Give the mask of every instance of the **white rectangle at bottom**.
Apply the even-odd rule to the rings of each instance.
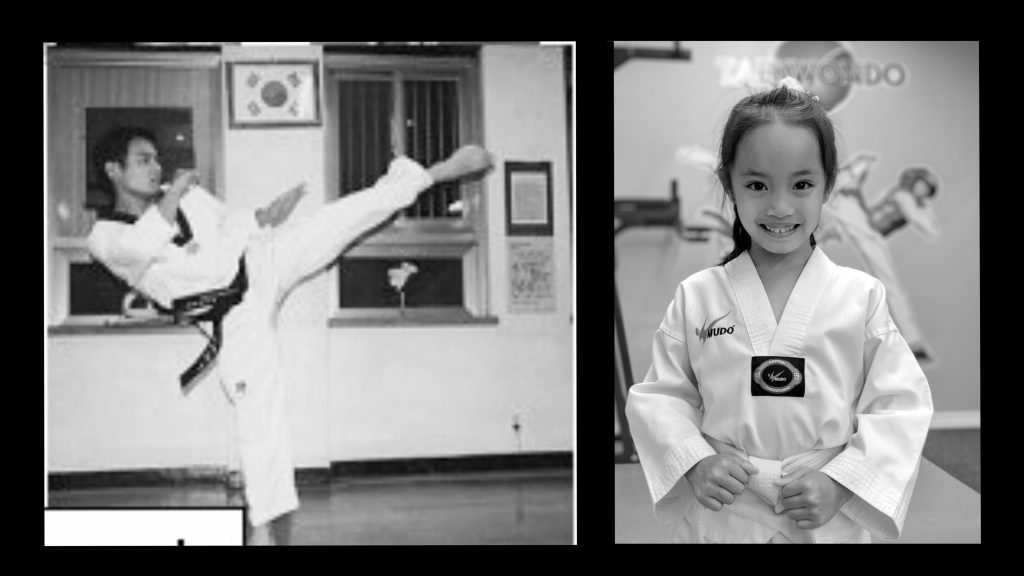
[[[244,512],[242,508],[219,509],[45,509],[45,544],[49,546],[160,546],[195,545],[236,546],[244,544]]]

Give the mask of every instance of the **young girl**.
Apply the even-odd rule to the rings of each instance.
[[[695,543],[756,542],[871,542],[870,535],[891,540],[899,538],[911,497],[932,412],[931,394],[925,377],[888,313],[883,284],[865,273],[835,265],[815,244],[813,234],[837,174],[837,154],[833,127],[818,99],[784,81],[778,88],[744,98],[732,110],[724,129],[717,175],[737,215],[733,227],[735,247],[719,266],[698,272],[680,284],[653,341],[653,363],[643,382],[630,388],[626,413],[659,520],[674,524],[673,541]]]
[[[286,193],[266,208],[228,213],[218,199],[198,186],[195,172],[185,172],[162,194],[159,185],[161,173],[154,136],[143,130],[127,128],[115,130],[96,147],[95,158],[114,194],[114,211],[103,213],[89,234],[89,252],[116,275],[165,308],[183,309],[211,303],[217,312],[215,335],[201,360],[182,377],[183,385],[195,380],[199,368],[216,356],[220,381],[236,413],[239,449],[253,544],[275,543],[270,530],[272,521],[278,543],[288,543],[291,513],[298,507],[288,434],[287,399],[277,344],[277,313],[293,287],[331,263],[352,240],[387,219],[390,215],[414,202],[419,194],[435,183],[455,179],[490,168],[491,156],[479,146],[464,146],[447,159],[426,169],[404,156],[393,160],[387,173],[369,188],[335,200],[299,222],[283,225],[304,191],[302,185]],[[219,345],[223,320],[223,348]]]

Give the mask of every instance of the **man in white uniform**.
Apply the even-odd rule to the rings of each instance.
[[[103,213],[89,235],[89,252],[119,277],[163,307],[181,310],[182,299],[198,293],[200,303],[222,301],[223,342],[217,364],[221,383],[237,415],[239,449],[251,525],[250,543],[272,543],[270,524],[273,519],[278,543],[287,543],[291,512],[298,508],[288,433],[286,386],[282,385],[276,323],[282,301],[298,283],[331,263],[351,241],[414,202],[419,194],[434,184],[487,170],[493,164],[490,155],[478,146],[464,146],[449,158],[426,169],[404,156],[392,160],[388,172],[370,188],[335,200],[305,219],[281,227],[305,191],[303,184],[285,193],[266,208],[228,213],[220,200],[198,186],[196,172],[183,172],[163,194],[160,189],[160,169],[154,136],[139,129],[117,129],[96,148],[94,159],[107,177],[116,200],[113,210]],[[215,334],[204,360],[216,355],[219,334]]]

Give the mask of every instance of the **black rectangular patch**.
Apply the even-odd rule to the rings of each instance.
[[[751,396],[775,396],[804,397],[805,383],[804,358],[773,356],[756,356],[752,358],[751,371]]]

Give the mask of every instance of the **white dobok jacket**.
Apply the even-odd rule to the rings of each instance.
[[[778,325],[756,269],[747,251],[728,263],[693,274],[680,284],[653,341],[653,362],[645,378],[629,390],[626,413],[655,508],[656,518],[677,525],[677,540],[693,542],[766,542],[779,531],[794,541],[841,542],[865,538],[864,529],[880,539],[898,539],[908,509],[931,416],[932,404],[927,380],[887,311],[885,289],[877,279],[859,271],[836,265],[817,247],[807,262],[793,290]],[[855,494],[827,525],[812,531],[801,530],[782,512],[772,480],[801,466],[819,469]],[[701,459],[721,451],[741,453],[760,469],[741,496],[715,513],[698,503],[684,474]]]

